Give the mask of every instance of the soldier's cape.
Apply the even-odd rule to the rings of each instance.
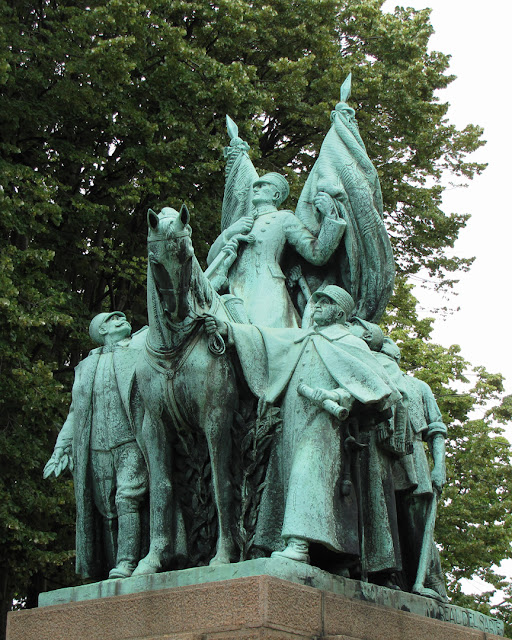
[[[246,324],[229,324],[230,341],[235,345],[246,381],[250,389],[258,397],[263,398],[270,404],[276,402],[286,388],[307,344],[311,341],[318,355],[319,361],[328,371],[337,384],[362,404],[376,404],[380,410],[386,409],[399,399],[400,395],[386,373],[376,360],[364,341],[355,337],[342,325],[333,325],[309,330],[289,328],[284,329],[259,327]]]

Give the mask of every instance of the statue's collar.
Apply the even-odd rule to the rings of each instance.
[[[320,327],[316,327],[317,333],[325,337],[330,340],[335,340],[340,338],[350,333],[347,328],[340,324],[336,323],[329,325]]]
[[[342,325],[336,323],[329,325],[320,327],[315,325],[300,335],[294,342],[297,343],[303,342],[307,338],[320,335],[330,341],[337,340],[345,336],[350,334],[349,330]]]
[[[257,218],[263,215],[264,215],[277,212],[278,210],[274,205],[270,204],[266,204],[261,206],[254,209],[254,217]]]
[[[109,353],[119,349],[128,347],[131,341],[131,337],[128,337],[110,345],[105,345],[100,348],[100,353],[104,354],[105,353]]]

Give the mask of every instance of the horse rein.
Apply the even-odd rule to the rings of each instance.
[[[223,338],[218,331],[213,334],[208,336],[208,349],[212,355],[217,357],[223,355],[227,349]],[[199,323],[204,322],[208,314],[200,314],[190,308],[189,313],[189,317],[191,317],[192,321],[189,326],[187,339],[194,334],[195,329]],[[182,332],[183,334],[183,328],[182,323],[175,323],[166,316],[165,322],[169,329],[177,333]],[[152,347],[151,350],[162,355],[170,355],[178,351],[178,348],[164,352],[156,352]]]
[[[208,335],[208,350],[216,357],[225,354],[226,348],[224,340],[220,333],[217,330],[214,334]],[[195,314],[196,317],[194,319],[195,322],[203,322],[206,318],[206,314],[199,314],[191,309],[191,313]]]

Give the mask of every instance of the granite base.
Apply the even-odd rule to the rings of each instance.
[[[6,640],[250,640],[254,639],[363,640],[459,640],[491,640],[504,634],[502,622],[466,609],[436,603],[424,598],[333,576],[312,567],[297,567],[297,563],[279,559],[281,573],[292,572],[294,580],[268,575],[257,575],[227,579],[219,578],[219,567],[196,569],[122,580],[109,581],[40,595],[42,605],[37,609],[9,613]],[[205,572],[210,579],[182,586],[168,583],[193,579],[191,573]],[[247,572],[251,569],[250,562],[275,564],[274,560],[259,560],[239,564],[239,570]],[[419,602],[411,607],[414,601],[423,601],[423,614],[419,614]],[[141,589],[145,580],[152,588]],[[345,590],[345,595],[335,591],[334,587]],[[65,604],[63,591],[70,597]],[[316,586],[324,580],[324,586]]]

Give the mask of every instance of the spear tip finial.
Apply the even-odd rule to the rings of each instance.
[[[226,115],[226,123],[227,129],[230,139],[236,138],[238,135],[238,127],[236,124],[229,115]]]
[[[343,102],[347,102],[350,97],[351,93],[351,85],[352,75],[350,72],[347,77],[341,86],[340,93],[340,101]]]

